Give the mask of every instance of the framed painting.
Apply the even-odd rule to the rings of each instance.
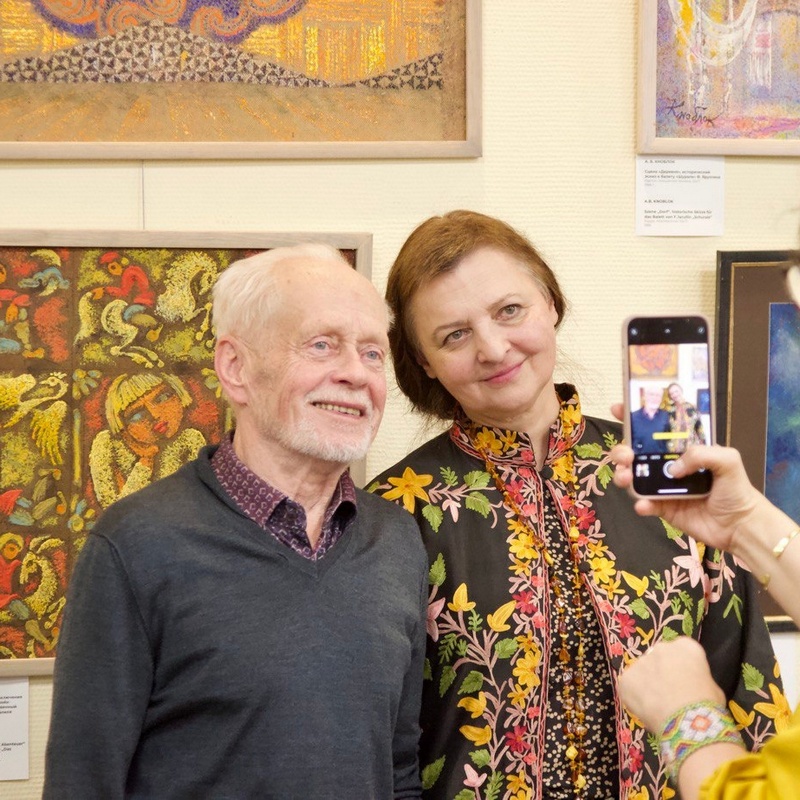
[[[179,3],[144,0],[7,0],[0,4],[0,159],[207,159],[476,157],[481,154],[480,0],[414,0],[185,0]]]
[[[52,670],[70,575],[85,538],[104,509],[116,500],[173,471],[196,455],[201,446],[216,443],[233,422],[213,370],[214,334],[211,323],[211,289],[217,275],[235,260],[274,247],[311,241],[325,242],[339,249],[356,270],[370,277],[371,235],[359,233],[317,234],[196,234],[157,232],[68,232],[0,231],[0,677],[46,673]],[[352,467],[355,482],[364,485],[364,463]]]
[[[786,267],[795,261],[797,253],[792,251],[760,251],[726,252],[719,251],[717,270],[717,428],[720,442],[739,450],[751,482],[800,525],[800,497],[796,489],[800,483],[800,415],[797,408],[800,395],[800,311],[791,300],[785,288]],[[771,629],[795,630],[792,622],[768,595],[762,594],[763,607]]]
[[[800,65],[800,40],[797,34],[799,6],[788,0],[639,0],[638,152],[707,155],[800,155],[800,85],[796,78]]]

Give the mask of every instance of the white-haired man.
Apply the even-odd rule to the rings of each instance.
[[[417,760],[418,718],[424,655],[427,560],[411,515],[355,488],[347,470],[348,463],[364,456],[378,428],[386,397],[384,367],[389,319],[386,305],[369,281],[350,267],[336,250],[320,245],[303,245],[260,254],[232,264],[214,287],[215,370],[236,417],[235,433],[172,475],[110,506],[90,536],[74,572],[56,667],[44,797],[48,799],[181,798],[311,800],[418,798],[421,792]]]

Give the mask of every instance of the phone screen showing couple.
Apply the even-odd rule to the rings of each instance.
[[[678,479],[671,475],[672,464],[692,444],[710,444],[713,440],[713,421],[709,335],[707,321],[701,316],[671,317],[638,317],[627,320],[624,332],[626,391],[626,437],[634,452],[633,489],[636,494],[649,497],[692,496],[708,494],[712,475],[704,471]]]

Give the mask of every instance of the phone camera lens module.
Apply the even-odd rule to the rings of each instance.
[[[633,336],[637,336],[638,334],[638,329],[634,327],[630,329],[630,335]]]
[[[669,327],[665,327],[664,331],[666,334],[670,334],[671,332],[671,328]]]

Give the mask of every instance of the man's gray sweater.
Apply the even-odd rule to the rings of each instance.
[[[242,515],[217,483],[206,449],[194,463],[110,507],[89,537],[73,574],[55,669],[51,731],[47,749],[44,800],[178,799],[373,800],[420,797],[417,759],[418,721],[424,652],[427,561],[414,519],[391,503],[359,491],[357,515],[336,545],[320,561],[305,560]]]

